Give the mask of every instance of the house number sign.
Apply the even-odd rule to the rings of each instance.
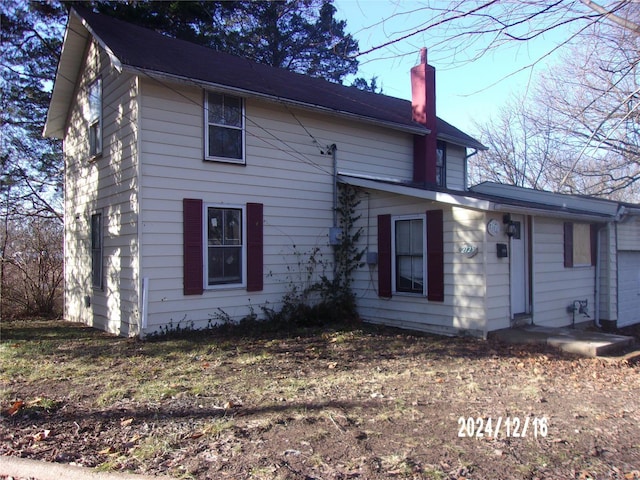
[[[463,245],[459,247],[458,252],[467,258],[471,258],[475,256],[478,252],[478,248],[479,247],[468,244],[463,244]]]

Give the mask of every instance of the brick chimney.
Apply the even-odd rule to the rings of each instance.
[[[424,126],[432,132],[424,136],[414,135],[414,161],[413,182],[427,186],[436,184],[437,133],[436,102],[435,68],[427,63],[427,49],[423,47],[420,51],[420,63],[411,69],[412,107],[412,120]]]

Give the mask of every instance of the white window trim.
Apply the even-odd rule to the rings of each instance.
[[[392,292],[394,295],[415,297],[426,297],[427,293],[427,275],[426,260],[427,256],[426,245],[426,214],[420,214],[416,215],[406,215],[392,216],[391,221],[391,240],[392,262],[391,268],[392,280]],[[422,232],[423,262],[423,292],[421,293],[406,292],[397,290],[396,281],[397,276],[396,265],[396,222],[403,220],[422,220],[423,224]]]
[[[217,290],[240,289],[238,288],[246,289],[247,277],[247,243],[246,220],[246,205],[227,204],[217,203],[203,203],[203,233],[203,260],[204,264],[203,273],[203,285],[205,290]],[[242,281],[238,283],[228,284],[209,285],[208,280],[208,270],[209,266],[208,255],[208,208],[233,209],[241,210],[242,214],[242,258],[241,260],[242,264],[240,269],[242,277]]]
[[[103,85],[102,78],[99,76],[89,83],[88,92],[88,97],[89,111],[91,115],[91,90],[96,83],[99,83],[99,93],[100,97],[99,112],[97,120],[95,120],[90,116],[89,121],[87,133],[89,138],[92,127],[97,123],[99,127],[99,134],[97,138],[99,146],[95,152],[91,152],[91,146],[89,140],[89,156],[91,160],[101,156],[103,151],[103,111]]]
[[[246,143],[245,98],[211,90],[205,90],[203,102],[204,106],[203,110],[204,116],[204,160],[211,161],[246,165]],[[209,134],[208,95],[210,92],[220,94],[229,97],[238,98],[241,102],[241,122],[242,124],[240,128],[227,125],[218,125],[222,127],[241,130],[242,154],[242,158],[236,159],[227,157],[209,156]],[[211,124],[215,126],[219,124]]]

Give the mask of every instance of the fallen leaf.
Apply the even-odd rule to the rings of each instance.
[[[121,424],[122,427],[128,426],[132,424],[133,420],[133,418],[129,418],[129,419],[122,420],[120,424]]]
[[[46,430],[46,429],[34,435],[33,436],[34,441],[36,441],[36,442],[44,440],[48,438],[51,432],[50,430]]]
[[[14,402],[12,406],[8,409],[7,414],[11,416],[15,415],[24,405],[24,401],[19,400],[15,402]]]
[[[115,453],[116,453],[116,450],[111,446],[108,447],[98,452],[99,454],[108,455]]]

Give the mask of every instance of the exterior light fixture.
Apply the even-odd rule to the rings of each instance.
[[[511,218],[510,214],[505,214],[503,217],[503,222],[506,226],[505,231],[506,235],[511,238],[517,234],[517,227],[516,223],[511,220]]]

